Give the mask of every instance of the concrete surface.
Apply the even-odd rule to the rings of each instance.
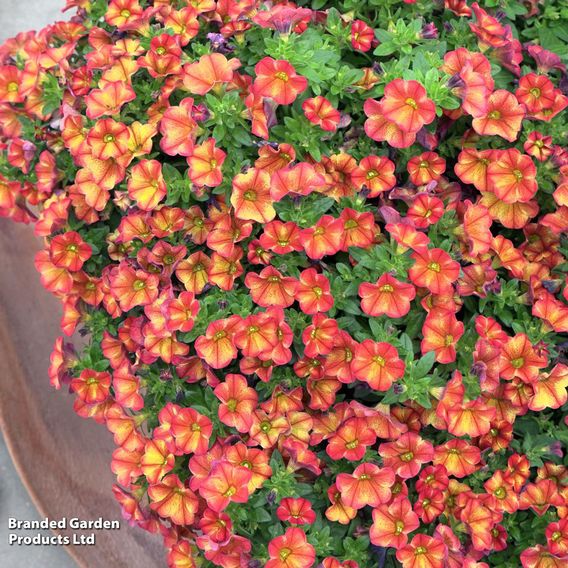
[[[9,531],[8,526],[8,518],[15,518],[21,520],[37,520],[41,519],[26,490],[20,481],[2,437],[0,435],[0,567],[5,568],[26,568],[30,567],[45,568],[76,568],[77,564],[69,556],[64,549],[47,546],[9,546],[8,541],[9,533],[34,535],[36,531]],[[44,534],[50,534],[46,531],[40,531]]]
[[[4,442],[0,435],[0,567],[5,568],[76,568],[77,565],[62,548],[35,546],[20,547],[8,545],[8,518],[12,517],[17,519],[30,520],[41,519],[18,476]],[[0,43],[22,31],[41,29],[44,25],[68,17],[60,12],[65,0],[0,0]]]
[[[56,21],[68,18],[67,14],[72,13],[72,10],[62,15],[61,10],[65,4],[65,0],[0,0],[0,43],[22,31],[39,30],[47,24]]]

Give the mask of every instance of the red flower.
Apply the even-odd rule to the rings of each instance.
[[[302,103],[302,108],[306,117],[310,122],[319,126],[325,131],[336,132],[340,119],[340,113],[331,104],[329,100],[322,96],[318,96],[313,98],[307,99]]]
[[[276,306],[285,308],[289,306],[294,302],[294,298],[298,285],[298,281],[291,277],[285,277],[277,270],[271,266],[267,266],[259,274],[251,273],[247,274],[245,281],[245,285],[250,289],[252,298],[255,303],[264,307]]]
[[[256,409],[258,401],[258,396],[255,390],[249,387],[246,380],[243,376],[234,374],[228,374],[225,378],[225,382],[221,383],[214,389],[214,393],[221,402],[218,411],[219,418],[222,423],[235,428],[240,432],[248,432],[252,423],[252,413]]]
[[[397,349],[389,343],[381,342],[375,342],[370,339],[366,339],[360,344],[356,346],[355,351],[351,365],[351,369],[355,377],[360,380],[367,382],[371,388],[380,391],[386,391],[391,387],[392,383],[399,379],[404,375],[405,365],[403,361],[399,358]]]
[[[68,232],[55,236],[50,243],[50,256],[54,265],[60,268],[65,268],[72,272],[76,272],[80,270],[85,262],[91,257],[92,251],[91,247],[85,242],[77,232],[73,231]]]
[[[301,311],[307,314],[315,314],[319,312],[326,312],[333,307],[334,300],[331,294],[329,280],[322,274],[318,274],[314,268],[310,268],[301,272],[299,278],[295,298],[299,302]]]
[[[509,150],[496,151],[494,155],[494,160],[487,166],[487,181],[491,189],[495,194],[497,198],[508,204],[520,202],[525,203],[530,201],[536,193],[538,188],[536,180],[536,168],[530,157],[522,154],[517,149],[507,149]]]
[[[351,25],[351,44],[354,49],[364,52],[366,52],[370,50],[375,39],[375,34],[373,29],[361,20],[354,20]]]
[[[305,90],[308,84],[306,78],[297,74],[294,68],[289,62],[282,60],[275,60],[269,57],[265,57],[255,65],[255,69],[256,77],[253,83],[253,90],[258,95],[272,98],[277,104],[287,105],[293,103],[297,96]]]
[[[433,350],[436,355],[436,361],[446,364],[455,361],[456,357],[456,344],[462,336],[464,332],[464,324],[456,319],[455,314],[449,310],[439,309],[434,309],[427,315],[422,329],[423,339],[421,343],[421,350],[423,355]]]
[[[412,284],[404,283],[397,280],[389,273],[385,273],[379,278],[375,284],[365,283],[360,284],[358,293],[361,298],[361,307],[364,313],[371,316],[379,316],[384,314],[392,318],[398,318],[402,317],[408,313],[410,309],[410,303],[415,298],[416,290]]]
[[[278,519],[284,522],[288,522],[295,525],[312,524],[316,521],[316,515],[312,508],[310,501],[303,498],[285,498],[281,500],[276,512]]]
[[[393,122],[404,131],[412,133],[417,132],[425,125],[431,123],[435,117],[435,104],[426,96],[426,91],[422,85],[414,80],[406,81],[402,79],[395,79],[385,86],[381,108],[383,116],[388,120]]]
[[[514,142],[518,136],[525,113],[522,107],[513,94],[505,90],[496,90],[489,96],[487,111],[484,116],[473,119],[472,126],[477,133],[485,136],[498,135],[510,142]]]
[[[412,253],[411,257],[415,262],[409,271],[409,276],[412,282],[417,286],[424,287],[434,294],[440,295],[451,293],[453,283],[457,281],[460,269],[459,263],[453,260],[450,255],[441,249],[435,248]]]
[[[379,454],[383,459],[384,465],[393,469],[398,476],[404,479],[408,479],[417,475],[421,468],[422,464],[432,461],[434,454],[433,446],[429,443],[413,432],[406,432],[399,437],[395,442],[384,443],[379,446]]]
[[[341,500],[348,507],[356,509],[360,509],[367,505],[374,507],[378,506],[389,501],[391,496],[391,488],[394,484],[395,478],[393,471],[389,468],[382,469],[375,465],[370,463],[363,463],[354,470],[353,474],[341,473],[337,476],[336,481],[337,487],[341,494]]]

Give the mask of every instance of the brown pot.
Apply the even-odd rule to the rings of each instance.
[[[40,514],[55,519],[75,517],[86,520],[102,518],[122,521],[120,530],[96,531],[96,546],[68,546],[67,550],[81,566],[92,568],[131,568],[154,568],[165,565],[165,553],[160,538],[128,524],[121,516],[120,509],[112,494],[113,475],[109,469],[114,443],[105,427],[77,416],[72,409],[73,398],[64,392],[52,390],[47,373],[50,353],[56,337],[60,335],[59,324],[62,311],[58,301],[42,288],[33,263],[35,253],[41,245],[31,228],[0,218],[0,423],[17,470]]]

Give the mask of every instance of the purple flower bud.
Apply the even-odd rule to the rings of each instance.
[[[172,375],[170,370],[168,369],[164,369],[160,372],[159,379],[163,381],[168,381],[172,379]]]
[[[447,33],[452,33],[454,30],[453,26],[448,22],[444,22],[444,28]]]
[[[405,390],[405,386],[399,383],[394,383],[393,388],[394,393],[398,395],[402,394]]]
[[[424,39],[434,39],[438,37],[438,31],[434,23],[431,22],[424,25],[421,32],[421,37]]]
[[[549,451],[551,454],[561,458],[563,457],[562,444],[557,440],[553,442],[552,442],[549,447]]]
[[[447,81],[447,85],[449,89],[458,88],[463,88],[465,85],[465,83],[459,74],[460,73],[456,73]]]
[[[271,505],[272,505],[275,503],[276,499],[276,492],[273,490],[271,490],[268,494],[266,499],[268,504]]]
[[[209,119],[210,113],[205,104],[201,103],[194,106],[192,112],[192,117],[198,122],[203,122]]]

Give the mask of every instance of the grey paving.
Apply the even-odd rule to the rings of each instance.
[[[8,517],[31,520],[40,519],[39,515],[20,480],[15,469],[2,437],[0,435],[0,568],[76,568],[77,565],[62,548],[34,546],[20,547],[8,545]],[[68,17],[59,12],[64,5],[64,0],[0,0],[0,43],[21,31],[41,29],[44,25]]]

